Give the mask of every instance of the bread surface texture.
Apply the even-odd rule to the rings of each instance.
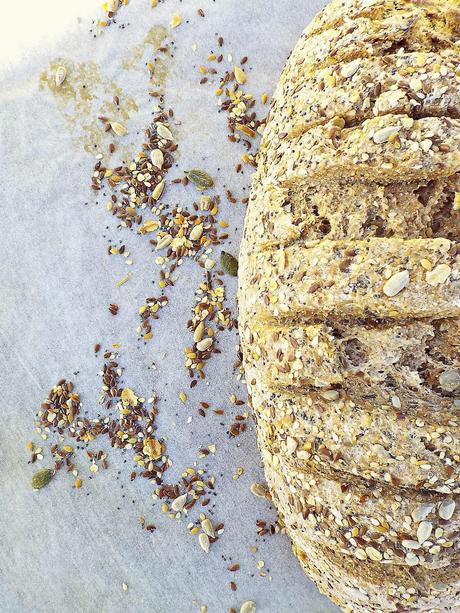
[[[334,0],[308,24],[288,60],[274,95],[260,149],[245,222],[239,262],[239,327],[246,380],[257,426],[258,442],[271,495],[303,570],[346,613],[425,611],[435,613],[460,611],[460,0]]]

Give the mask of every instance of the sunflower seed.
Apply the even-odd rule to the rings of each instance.
[[[255,482],[251,485],[250,489],[251,493],[255,496],[261,498],[265,498],[269,497],[269,493],[267,489],[264,485],[260,483]]]
[[[243,84],[246,82],[247,78],[246,74],[243,69],[242,69],[238,66],[234,65],[234,72],[235,78],[238,84]]]
[[[194,336],[193,339],[195,343],[197,343],[201,341],[203,337],[204,333],[205,326],[203,321],[201,321],[196,328],[194,332]]]

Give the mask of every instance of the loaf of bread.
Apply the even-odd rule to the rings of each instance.
[[[460,0],[334,0],[307,26],[285,67],[273,99],[258,158],[241,247],[239,273],[239,326],[246,379],[257,425],[258,441],[272,498],[304,570],[330,598],[348,613],[423,611],[460,612]],[[307,602],[299,610],[312,611]]]

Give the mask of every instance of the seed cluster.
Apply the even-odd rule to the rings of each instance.
[[[214,92],[218,99],[219,111],[224,112],[227,116],[228,139],[232,142],[241,143],[246,150],[241,159],[243,164],[256,165],[256,156],[258,145],[255,137],[262,134],[267,119],[259,118],[255,109],[256,101],[252,93],[246,91],[245,85],[248,77],[246,67],[248,60],[247,56],[243,56],[238,64],[223,72],[219,78],[218,86]],[[199,82],[203,84],[210,81],[211,77],[219,72],[212,66],[199,66],[200,73],[204,75]],[[208,62],[221,64],[224,59],[224,54],[211,52],[207,58]],[[269,97],[264,93],[261,97],[261,103],[265,106]],[[218,37],[219,52],[224,44],[223,37]],[[237,163],[236,172],[242,171],[242,163]],[[231,64],[233,59],[230,53],[226,58]],[[232,193],[228,199],[232,202]]]
[[[102,189],[105,180],[114,193],[106,206],[108,211],[120,220],[120,226],[130,228],[136,225],[141,226],[140,232],[145,233],[154,230],[156,222],[148,221],[142,226],[145,211],[161,215],[162,207],[158,202],[166,187],[165,176],[175,161],[173,155],[178,146],[173,141],[173,136],[168,126],[173,114],[171,109],[167,112],[161,110],[156,114],[151,125],[145,131],[145,141],[140,152],[135,157],[131,163],[111,168],[103,165],[101,158],[96,162],[92,178],[92,189],[98,191]]]
[[[55,431],[62,435],[67,429],[73,425],[75,418],[80,413],[80,398],[78,394],[74,393],[74,387],[72,383],[62,379],[50,391],[47,399],[43,402],[37,415],[38,421],[37,427],[41,430],[50,431]]]
[[[97,20],[97,27],[104,29],[108,27],[115,22],[117,14],[120,8],[129,4],[129,0],[108,0],[101,5],[105,14],[103,18]]]
[[[205,376],[205,363],[221,350],[217,347],[218,336],[222,331],[235,329],[237,324],[225,302],[224,273],[235,276],[238,262],[227,253],[221,261],[222,273],[212,256],[212,251],[228,239],[228,223],[220,217],[221,197],[214,192],[196,195],[196,191],[215,190],[214,179],[207,169],[183,170],[182,176],[170,180],[168,174],[175,164],[175,155],[178,145],[175,141],[174,110],[165,107],[163,90],[159,87],[148,94],[155,100],[153,119],[145,131],[144,142],[131,162],[115,166],[98,154],[91,178],[91,189],[98,194],[110,193],[106,208],[121,228],[135,229],[140,240],[149,240],[158,272],[159,295],[148,297],[138,311],[140,322],[136,332],[146,342],[154,337],[153,322],[169,303],[168,288],[174,285],[176,268],[188,257],[202,269],[203,277],[195,293],[195,300],[187,327],[192,336],[191,346],[184,349],[186,367],[193,387]],[[156,395],[145,399],[123,383],[123,371],[115,352],[105,351],[100,377],[102,382],[97,417],[82,416],[80,398],[69,381],[61,380],[52,389],[37,415],[37,431],[45,441],[51,434],[58,435],[58,441],[48,448],[54,465],[34,479],[38,489],[45,486],[61,468],[72,475],[74,488],[79,489],[84,485],[75,461],[82,455],[90,462],[89,470],[93,475],[109,466],[106,451],[92,449],[100,441],[109,441],[112,448],[130,451],[134,465],[130,473],[131,481],[141,476],[156,486],[151,498],[161,503],[162,511],[172,519],[191,518],[192,508],[197,515],[186,527],[206,554],[224,530],[224,525],[213,521],[206,515],[216,495],[216,478],[197,466],[185,468],[178,483],[164,483],[164,474],[173,463],[167,454],[166,442],[157,432],[156,419],[158,412]],[[239,65],[222,75],[220,86],[226,97],[218,103],[228,116],[229,138],[234,142],[242,142],[247,150],[242,162],[254,164],[254,141],[264,121],[258,119],[254,110],[255,102],[252,96],[244,91],[246,58],[242,58]],[[117,143],[128,135],[128,127],[106,115],[98,118],[113,139],[108,148],[108,160],[117,151]],[[162,200],[172,186],[182,189],[189,196],[192,191],[196,200],[188,206],[170,206]],[[237,437],[246,430],[248,413],[242,411],[223,424],[230,438]],[[103,5],[108,17],[103,27],[113,22],[118,10],[129,0],[113,0]],[[108,254],[129,257],[125,244],[120,241],[119,246],[107,245]],[[30,443],[31,463],[43,459],[43,449]],[[210,444],[198,450],[199,459],[216,453],[216,445]],[[138,522],[148,533],[156,530],[156,525],[141,517]],[[197,410],[200,417],[206,417],[210,404],[201,401]],[[114,317],[119,313],[119,305],[112,301],[107,308]],[[231,204],[238,202],[228,188],[224,194]],[[146,64],[154,85],[155,63]],[[245,473],[240,466],[232,477],[235,481]],[[233,396],[229,400],[239,408],[245,403]],[[128,273],[116,286],[126,283],[132,274]],[[240,564],[231,564],[230,572],[238,572]],[[169,53],[166,45],[158,50],[159,55]],[[101,352],[101,343],[95,343],[94,354]],[[273,529],[259,527],[258,531],[263,535]],[[181,391],[179,400],[187,403],[187,395]],[[241,611],[256,610],[248,607],[249,601],[242,606]],[[224,409],[215,408],[215,415],[224,415]],[[223,57],[210,57],[209,61],[221,62]],[[113,102],[118,107],[122,101],[115,95]],[[63,82],[67,76],[61,73],[55,76]],[[211,67],[205,71],[210,75],[218,73]],[[241,367],[240,355],[234,367]],[[174,28],[182,21],[174,18]],[[231,581],[232,591],[237,589],[236,583]],[[201,8],[197,15],[205,17]]]
[[[236,327],[236,321],[232,319],[230,310],[224,306],[225,288],[222,280],[217,274],[214,278],[210,271],[205,271],[203,280],[195,292],[196,303],[193,309],[192,318],[187,323],[188,330],[193,331],[193,346],[185,348],[185,365],[192,380],[191,387],[195,386],[197,382],[197,377],[204,379],[205,375],[204,369],[206,361],[215,353],[220,353],[220,349],[216,348],[216,337],[219,332]]]

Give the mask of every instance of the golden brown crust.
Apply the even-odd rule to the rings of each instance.
[[[344,473],[321,474],[310,465],[301,471],[279,453],[277,467],[273,465],[273,455],[268,456],[263,439],[261,442],[266,476],[276,505],[288,530],[295,535],[295,541],[304,549],[310,545],[339,552],[349,558],[353,558],[357,567],[365,567],[371,561],[387,566],[406,567],[419,566],[432,569],[459,565],[460,497],[453,497],[447,500],[455,509],[448,522],[440,517],[446,505],[444,497],[432,492],[407,493],[402,496],[399,489],[388,486],[349,481]]]
[[[264,181],[253,187],[246,217],[245,232],[250,238],[251,250],[260,250],[279,245],[287,245],[299,239],[314,240],[325,238],[332,240],[348,239],[359,240],[369,237],[431,238],[440,236],[455,240],[460,239],[460,210],[454,207],[456,193],[460,191],[460,178],[454,175],[451,179],[382,185],[375,183],[353,183],[321,184],[302,189],[284,187]],[[399,202],[404,202],[404,206],[399,206]]]
[[[241,283],[246,283],[244,300],[240,307],[240,316],[243,322],[250,317],[265,320],[280,318],[294,321],[307,318],[344,317],[372,317],[397,319],[458,317],[460,313],[460,260],[458,244],[445,239],[388,239],[371,238],[361,241],[313,241],[249,255],[241,272]]]
[[[316,71],[308,78],[293,80],[287,75],[277,93],[275,100],[279,131],[285,131],[292,136],[300,135],[312,127],[337,117],[343,118],[346,125],[356,124],[373,117],[388,114],[406,114],[415,118],[426,116],[444,116],[458,117],[460,95],[458,78],[460,59],[453,51],[442,53],[400,53],[382,57],[360,58],[344,64],[338,64]]]
[[[285,132],[279,135],[279,140],[273,139],[269,148],[260,152],[258,172],[272,181],[283,186],[290,186],[302,184],[309,185],[324,181],[331,183],[346,179],[350,181],[366,180],[387,183],[398,181],[412,181],[450,177],[460,170],[460,120],[443,117],[432,117],[415,120],[406,115],[386,115],[367,120],[354,128],[343,128],[343,123],[334,120],[326,125],[314,127],[299,137],[290,139]]]
[[[422,611],[436,613],[460,611],[460,237],[459,2],[449,0],[335,0],[307,27],[283,71],[263,136],[241,248],[239,282],[239,325],[246,377],[257,424],[259,444],[273,498],[305,572],[347,613]]]

